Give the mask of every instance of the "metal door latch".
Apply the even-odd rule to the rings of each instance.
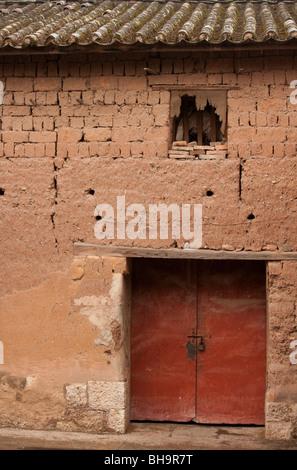
[[[192,334],[193,335],[189,335],[186,337],[194,339],[200,339],[200,342],[198,344],[198,350],[200,351],[204,351],[205,349],[205,345],[204,338],[209,338],[212,336],[208,335],[198,335],[194,334],[194,330]]]

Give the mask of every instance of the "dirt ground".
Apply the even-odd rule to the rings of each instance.
[[[275,441],[264,439],[264,427],[214,426],[191,424],[157,423],[131,423],[127,433],[120,435],[89,434],[52,431],[33,431],[10,429],[0,429],[0,450],[101,450],[105,451],[154,450],[182,451],[187,450],[297,450],[297,441]]]

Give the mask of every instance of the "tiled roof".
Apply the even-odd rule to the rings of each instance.
[[[93,0],[89,2],[75,1],[32,1],[13,3],[0,3],[0,48],[10,47],[22,49],[29,46],[41,48],[49,45],[62,46],[78,45],[83,46],[94,44],[106,46],[118,43],[128,45],[139,44],[154,45],[162,43],[173,45],[186,41],[189,45],[204,44],[237,44],[241,45],[246,42],[261,43],[268,41],[279,43],[289,41],[297,37],[297,1],[214,1],[188,1],[190,2],[156,0],[150,1],[143,0],[133,1]]]

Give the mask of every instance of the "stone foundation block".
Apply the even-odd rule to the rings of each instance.
[[[88,381],[88,392],[89,408],[96,409],[105,411],[116,410],[122,410],[127,407],[127,382],[116,382],[94,381]]]

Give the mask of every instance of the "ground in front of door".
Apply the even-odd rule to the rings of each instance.
[[[103,435],[49,431],[31,431],[11,429],[0,429],[0,450],[104,450],[108,451],[113,450],[175,450],[179,451],[188,450],[297,450],[297,439],[292,441],[265,440],[264,427],[252,426],[215,426],[192,424],[158,423],[131,423],[127,433],[119,435]]]

